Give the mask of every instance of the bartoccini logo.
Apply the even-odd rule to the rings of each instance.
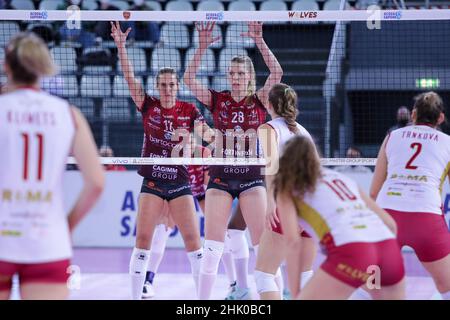
[[[131,12],[127,11],[123,11],[123,16],[125,20],[128,20],[131,16]]]

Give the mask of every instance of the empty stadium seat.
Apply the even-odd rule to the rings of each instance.
[[[91,98],[69,97],[68,100],[70,104],[78,108],[88,120],[92,120],[95,116],[95,106],[94,102]]]
[[[110,1],[110,4],[117,7],[120,10],[127,10],[129,9],[129,5],[126,1],[118,0],[114,0]]]
[[[228,11],[255,11],[256,9],[255,5],[254,4],[252,1],[244,0],[237,0],[239,1],[234,1],[230,3],[228,7]]]
[[[84,75],[81,80],[80,90],[81,96],[86,97],[111,97],[111,84],[109,76],[104,76]]]
[[[79,96],[78,84],[78,82],[76,76],[62,76],[62,96],[67,97]]]
[[[133,69],[135,73],[141,73],[146,71],[147,69],[146,54],[144,49],[133,47],[128,47],[127,50],[127,54],[129,59],[133,66]],[[122,73],[122,70],[120,62],[118,62],[117,65],[117,70]]]
[[[151,10],[156,11],[162,11],[162,7],[160,2],[156,1],[145,1],[145,5],[151,9]]]
[[[181,80],[178,94],[183,97],[185,98],[191,96],[193,96],[192,92],[189,89],[185,84],[183,80]],[[207,88],[209,88],[209,81],[208,77],[197,77],[197,80]]]
[[[112,65],[113,61],[111,53],[108,49],[104,48],[95,47],[91,47],[83,50],[82,57],[78,59],[81,63],[84,73],[101,74],[107,73],[112,71]]]
[[[55,47],[50,50],[50,51],[56,63],[59,67],[61,73],[72,73],[77,71],[78,67],[76,63],[77,56],[74,48],[66,47]]]
[[[193,6],[190,1],[180,0],[176,0],[174,1],[170,1],[166,4],[165,11],[194,11]],[[192,21],[186,21],[183,23],[191,25],[192,23]]]
[[[206,52],[204,54],[202,58],[201,63],[199,70],[199,72],[204,73],[211,73],[215,72],[216,68],[216,63],[214,53],[209,47]],[[185,59],[185,68],[188,65],[196,49],[197,48],[191,48],[186,52]]]
[[[226,77],[220,76],[216,76],[218,77],[214,77],[212,81],[212,88],[217,91],[221,91],[228,90],[229,88],[229,83]]]
[[[323,9],[324,10],[339,10],[341,0],[329,0],[324,4]],[[344,10],[349,8],[350,7],[348,2],[346,2],[344,6]]]
[[[132,118],[130,102],[129,98],[115,98],[106,98],[102,100],[103,106],[103,117],[105,120],[117,122],[129,122]]]
[[[114,78],[113,87],[113,95],[117,97],[129,97],[131,96],[128,85],[124,77],[122,76],[117,76]],[[143,81],[141,77],[136,77],[141,83],[143,86]]]
[[[227,29],[226,32],[226,38],[225,43],[227,47],[236,47],[251,48],[255,46],[254,41],[250,37],[242,36],[241,37],[241,33],[248,32],[248,27],[247,22],[241,22],[243,23],[234,24],[230,24]]]
[[[40,2],[39,6],[39,10],[57,10],[58,7],[66,5],[66,2],[63,0],[44,0]]]
[[[161,36],[159,40],[163,42],[164,47],[182,48],[184,49],[189,47],[190,43],[189,32],[187,26],[182,24],[176,23],[165,23],[161,28]]]
[[[287,11],[288,9],[287,5],[284,1],[280,0],[267,0],[269,1],[264,1],[262,2],[259,10],[262,11]]]
[[[12,0],[11,3],[11,4],[15,9],[20,10],[35,10],[35,7],[32,1],[30,0]]]
[[[224,6],[222,2],[221,1],[213,0],[204,0],[200,2],[197,7],[197,11],[224,11]]]
[[[292,10],[298,10],[296,11],[307,10],[317,11],[319,10],[319,6],[317,2],[314,0],[297,0],[299,1],[295,1],[292,5]]]
[[[178,50],[174,48],[155,48],[152,53],[151,64],[151,70],[154,74],[161,68],[165,67],[169,67],[174,68],[178,73],[181,68],[181,61],[180,54]]]
[[[219,58],[219,71],[225,74],[228,70],[229,64],[231,60],[234,56],[247,55],[247,51],[243,48],[225,48],[221,50]]]
[[[10,39],[20,32],[20,30],[19,25],[15,22],[4,21],[0,22],[0,47],[5,47],[8,43]]]

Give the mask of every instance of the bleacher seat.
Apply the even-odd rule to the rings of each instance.
[[[358,0],[355,6],[358,9],[366,9],[370,6],[374,5],[378,5],[379,7],[379,0]]]
[[[193,95],[192,93],[182,79],[180,82],[179,93],[179,95],[185,97],[192,97]],[[197,77],[197,80],[203,85],[207,88],[209,88],[209,81],[208,77]]]
[[[220,37],[220,39],[215,42],[211,45],[210,44],[210,48],[221,48],[223,45],[223,38],[221,29],[220,25],[216,24],[215,24],[213,28],[213,37],[221,36]],[[194,30],[193,37],[193,45],[194,47],[198,47],[199,40],[198,36],[198,32],[195,28]]]
[[[216,63],[214,53],[209,47],[202,58],[200,68],[199,67],[199,72],[204,73],[211,73],[215,72],[216,68]],[[185,68],[188,65],[196,49],[197,48],[191,48],[186,52],[185,59]]]
[[[269,1],[264,1],[262,2],[259,10],[262,11],[287,11],[288,9],[287,5],[284,1],[280,0],[267,0]]]
[[[178,73],[181,68],[181,61],[180,54],[178,50],[174,48],[155,48],[152,53],[151,64],[151,71],[156,74],[160,68],[169,67],[174,68]]]
[[[235,24],[230,24],[227,29],[226,32],[226,38],[225,43],[227,47],[236,47],[251,48],[255,46],[253,39],[250,38],[245,36],[241,36],[242,33],[247,32],[248,32],[248,26],[246,22]]]
[[[193,6],[190,1],[180,0],[173,0],[175,1],[170,1],[166,4],[165,11],[194,11]],[[192,21],[184,21],[183,23],[188,25],[192,24]]]
[[[235,48],[237,47],[229,48],[228,47],[221,50],[219,58],[219,71],[223,73],[227,73],[230,61],[235,56],[247,55],[247,51],[243,48]]]
[[[128,10],[129,8],[129,6],[128,2],[120,0],[113,0],[109,2],[111,3],[110,4],[117,7],[120,10]]]
[[[80,109],[80,110],[83,114],[88,120],[92,120],[95,116],[95,106],[94,102],[91,98],[75,97],[69,97],[68,100],[70,104]]]
[[[230,3],[228,7],[228,11],[255,11],[256,9],[255,5],[252,1],[244,0],[240,0],[231,2]]]
[[[74,48],[66,47],[55,47],[50,50],[50,51],[56,63],[60,68],[61,73],[72,73],[77,71],[78,67],[76,63],[76,59],[77,57],[76,52]]]
[[[197,11],[224,11],[224,6],[222,2],[221,1],[213,0],[204,0],[200,2],[197,7]]]
[[[324,10],[339,10],[341,0],[329,0],[324,4],[323,9]],[[346,2],[344,6],[344,10],[349,9],[349,7],[350,7],[348,2]]]
[[[84,73],[98,74],[102,74],[107,73],[112,71],[112,58],[111,53],[108,49],[104,48],[94,47],[90,47],[83,50],[82,57],[80,58],[83,68],[82,68]]]
[[[160,39],[163,43],[164,47],[182,48],[185,49],[190,46],[190,41],[189,32],[187,26],[183,24],[175,23],[177,24],[169,23],[165,23],[161,28],[161,35]]]
[[[62,76],[62,96],[67,97],[79,96],[78,84],[78,82],[76,76],[72,76],[68,75],[70,76]]]
[[[149,76],[147,79],[146,90],[147,94],[151,96],[159,96],[159,93],[156,87],[156,81],[155,76]]]
[[[156,11],[162,11],[162,7],[160,2],[156,1],[145,1],[145,5],[151,9],[151,10]]]
[[[35,7],[32,1],[30,0],[12,0],[11,4],[15,9],[20,10],[35,10]]]
[[[80,90],[81,96],[86,97],[111,97],[111,85],[110,78],[111,77],[107,76],[84,75],[81,80]]]
[[[217,76],[213,78],[212,83],[212,88],[217,91],[221,91],[228,90],[230,86],[228,81],[226,77],[221,76]]]
[[[4,21],[0,22],[0,47],[5,47],[8,43],[10,39],[20,32],[20,30],[19,25],[15,22]]]
[[[117,97],[129,97],[131,96],[128,85],[124,77],[122,76],[117,76],[114,78],[113,87],[113,95]],[[142,77],[136,77],[141,83],[143,86],[143,82]]]
[[[103,99],[103,107],[102,109],[104,114],[103,115],[105,120],[117,122],[129,122],[132,118],[131,116],[130,101],[128,97],[120,98],[114,97],[116,98],[107,98]]]
[[[147,71],[147,69],[146,54],[144,49],[134,47],[130,47],[128,48],[127,49],[127,54],[129,59],[132,64],[134,72],[137,73],[141,73]],[[120,62],[117,62],[117,70],[122,73],[122,70]]]
[[[97,10],[98,7],[98,3],[94,0],[84,0],[82,5],[82,9],[85,10]]]
[[[44,0],[40,2],[39,6],[39,10],[57,10],[58,7],[66,5],[66,2],[62,0]]]
[[[295,1],[292,5],[292,10],[296,11],[307,10],[317,11],[319,10],[319,6],[317,2],[314,0],[297,0],[299,1]]]

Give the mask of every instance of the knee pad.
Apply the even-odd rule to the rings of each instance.
[[[260,294],[266,292],[276,292],[280,291],[275,281],[275,275],[255,270],[254,272],[254,276],[256,284],[257,292]]]
[[[211,240],[205,240],[204,245],[203,256],[203,260],[201,266],[201,273],[208,274],[217,274],[219,262],[223,253],[224,248],[224,244],[225,243]]]
[[[132,275],[138,275],[145,276],[146,271],[150,253],[150,250],[136,248],[136,246],[133,250],[129,266],[129,274]]]
[[[248,258],[249,256],[249,251],[247,239],[245,233],[245,231],[239,230],[230,229],[228,232],[230,236],[230,249],[233,255],[233,258],[237,259],[241,259]]]

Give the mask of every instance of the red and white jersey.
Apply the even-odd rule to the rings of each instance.
[[[220,130],[223,136],[222,142],[217,138],[214,152],[217,157],[217,152],[225,158],[239,157],[254,158],[259,157],[261,153],[260,147],[258,143],[257,130],[260,125],[266,122],[267,111],[255,93],[249,100],[247,97],[238,102],[233,99],[229,91],[218,92],[210,89],[212,99],[209,109],[213,116],[215,130],[216,129]],[[262,177],[261,172],[261,167],[253,166],[211,166],[210,171],[210,175],[214,177],[219,177],[227,179],[258,179]],[[227,146],[227,138],[234,134],[235,139],[229,141]],[[239,143],[239,141],[245,141],[245,143]]]
[[[71,243],[66,214],[63,207],[62,184],[62,177],[76,130],[69,105],[66,101],[43,92],[30,89],[22,89],[0,96],[0,142],[3,163],[0,169],[0,260],[21,263],[42,263],[70,258],[72,254]]]
[[[203,122],[204,118],[199,111],[193,104],[176,100],[175,107],[168,109],[162,108],[160,100],[150,96],[146,96],[141,110],[144,128],[144,139],[141,157],[149,157],[166,158],[171,157],[173,151],[177,151],[179,158],[181,155],[182,136],[179,140],[172,141],[172,137],[175,130],[180,129],[184,129],[192,133],[197,122]],[[172,183],[189,183],[189,178],[186,166],[145,165],[140,168],[138,173],[145,178]]]
[[[194,197],[199,197],[204,196],[206,191],[205,189],[204,180],[205,172],[207,172],[209,167],[200,165],[198,166],[190,165],[188,168],[188,174],[189,172],[191,190]]]
[[[377,242],[394,238],[394,234],[387,227],[378,215],[368,208],[365,202],[361,197],[357,184],[351,179],[335,171],[323,168],[322,171],[322,177],[318,182],[314,193],[307,192],[304,196],[303,201],[296,201],[295,194],[293,196],[298,211],[298,215],[308,223],[314,230],[320,240],[323,246],[333,245],[340,246],[348,243],[365,242]]]
[[[376,201],[383,208],[407,212],[422,212],[442,214],[441,206],[442,202],[441,195],[441,189],[450,168],[450,136],[426,125],[414,125],[395,130],[391,132],[386,144],[386,152],[388,164],[386,180],[379,193]]]
[[[280,155],[283,148],[287,141],[296,135],[296,134],[290,131],[284,118],[280,117],[269,121],[266,123],[274,129],[277,135],[278,148]],[[312,142],[314,141],[308,131],[302,126],[298,123],[296,123],[298,131],[297,135],[304,136],[308,137]]]

